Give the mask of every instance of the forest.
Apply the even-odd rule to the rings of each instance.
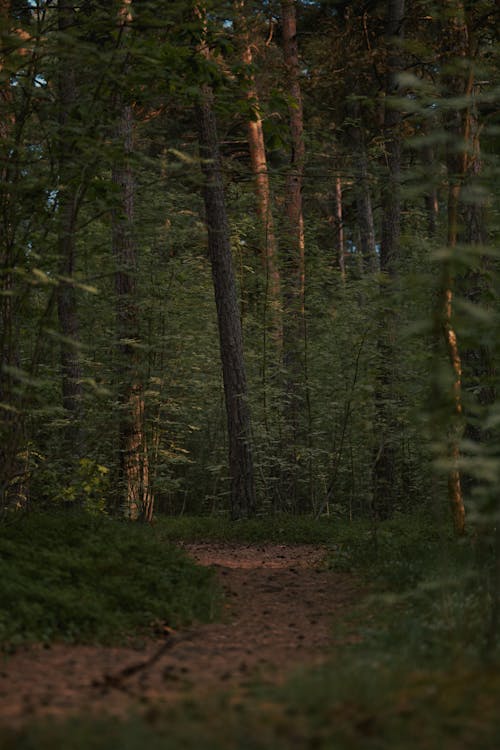
[[[0,0],[0,747],[12,750],[140,748],[447,748],[499,747],[500,513],[500,402],[497,383],[500,351],[500,108],[499,3],[488,0]]]

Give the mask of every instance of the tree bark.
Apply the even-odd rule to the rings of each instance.
[[[344,229],[343,220],[342,187],[342,179],[340,175],[336,175],[335,180],[334,203],[334,223],[335,237],[336,259],[342,280],[345,281],[346,276],[345,259]]]
[[[2,76],[4,64],[7,60],[11,71],[26,64],[34,53],[31,44],[31,35],[15,12],[14,5],[8,0],[0,0],[0,26],[2,30],[0,41],[0,74],[2,81],[0,92],[0,214],[2,222],[0,236],[0,510],[11,508],[25,508],[29,503],[29,465],[25,431],[26,427],[25,415],[28,389],[21,386],[13,371],[21,367],[20,344],[20,318],[21,296],[15,272],[19,262],[16,232],[19,223],[17,185],[20,175],[19,150],[18,138],[29,114],[25,108],[19,117],[15,89],[12,85],[10,73]]]
[[[152,521],[154,501],[149,479],[149,464],[145,428],[145,405],[138,347],[140,340],[140,321],[137,284],[137,252],[134,231],[134,203],[135,185],[131,161],[134,145],[133,111],[131,105],[124,103],[122,97],[117,96],[116,107],[118,115],[117,140],[123,151],[112,170],[112,180],[118,189],[119,205],[112,211],[112,246],[116,264],[115,282],[117,331],[121,371],[120,400],[121,408],[119,433],[121,483],[123,488],[124,515],[132,520]],[[127,34],[131,19],[131,0],[124,0],[120,15],[120,21]]]
[[[231,252],[220,157],[215,117],[212,104],[213,97],[209,87],[204,86],[201,100],[196,109],[202,172],[204,176],[204,198],[208,236],[208,248],[211,265],[217,313],[229,443],[229,464],[231,487],[231,512],[234,519],[249,517],[255,514],[256,502],[251,441],[251,425],[247,397],[247,387],[243,351],[243,342],[236,284]]]
[[[74,152],[79,150],[72,129],[75,125],[75,109],[77,102],[77,91],[73,52],[65,37],[60,42],[60,50],[58,84],[59,104],[59,175],[58,198],[58,247],[60,280],[57,292],[57,305],[59,324],[62,335],[60,349],[63,407],[70,422],[66,431],[69,453],[76,462],[84,455],[83,420],[83,376],[80,352],[80,338],[75,287],[72,282],[74,274],[76,258],[76,225],[79,206],[79,178],[74,165]],[[77,21],[74,6],[66,0],[58,0],[58,27],[60,34],[66,35]]]
[[[247,21],[244,15],[244,0],[237,0],[239,34],[241,39],[243,63],[248,66],[246,95],[253,107],[253,117],[247,122],[247,135],[251,166],[254,177],[257,202],[257,210],[261,228],[261,254],[271,308],[272,326],[276,342],[281,349],[282,342],[281,289],[281,279],[277,260],[278,256],[278,245],[275,230],[268,168],[263,128],[259,102],[259,97],[254,74],[252,69],[253,61],[252,43]]]
[[[453,375],[452,394],[453,410],[448,438],[448,457],[450,465],[448,473],[448,500],[451,508],[455,532],[459,535],[465,534],[465,509],[460,468],[460,445],[464,426],[462,396],[462,360],[454,324],[454,308],[455,282],[452,265],[458,241],[460,196],[468,167],[468,153],[471,121],[470,108],[450,110],[444,125],[448,134],[447,155],[448,200],[447,211],[447,233],[448,257],[443,261],[440,289],[440,306],[439,317]],[[443,51],[443,63],[449,70],[443,77],[445,92],[450,97],[471,97],[473,84],[473,71],[471,63],[467,66],[469,73],[464,79],[463,62],[470,58],[469,38],[463,3],[459,0],[446,0],[446,20],[442,29]]]
[[[386,156],[386,180],[382,193],[382,223],[380,255],[380,270],[383,275],[381,290],[381,300],[383,319],[378,339],[379,363],[375,395],[377,439],[373,468],[373,508],[376,518],[388,517],[394,510],[397,497],[396,474],[398,434],[397,407],[394,401],[394,373],[396,365],[395,344],[397,324],[393,301],[394,290],[397,277],[400,246],[401,201],[400,196],[401,166],[401,113],[389,99],[398,91],[398,75],[402,66],[398,42],[402,38],[405,7],[405,0],[388,0],[385,34],[388,46],[386,78],[386,103],[384,115],[384,136]]]
[[[304,304],[305,282],[305,247],[302,194],[305,154],[305,146],[303,134],[303,108],[300,81],[300,67],[297,37],[295,0],[283,0],[281,4],[282,22],[282,39],[287,93],[289,97],[290,158],[285,187],[285,221],[282,252],[283,264],[283,362],[285,374],[285,392],[284,437],[289,455],[290,468],[285,479],[286,493],[293,507],[297,507],[298,490],[297,475],[299,465],[300,423],[306,402],[304,391],[305,369],[304,355],[305,343],[305,313]]]
[[[353,169],[353,178],[355,195],[356,215],[359,230],[360,242],[359,250],[361,254],[363,270],[368,273],[375,273],[378,269],[378,262],[376,250],[375,233],[370,185],[366,144],[361,121],[361,113],[358,100],[348,104],[348,113],[352,122],[348,131],[352,149]]]

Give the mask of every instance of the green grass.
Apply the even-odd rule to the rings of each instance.
[[[152,625],[158,621],[177,628],[195,620],[209,620],[215,615],[219,597],[218,590],[211,572],[196,565],[179,550],[159,537],[155,531],[145,526],[111,520],[107,518],[67,512],[58,514],[35,513],[25,516],[11,516],[10,522],[0,525],[0,645],[7,649],[26,642],[63,640],[69,642],[118,643],[129,637],[152,633]]]
[[[187,542],[206,541],[257,543],[267,542],[297,544],[332,544],[346,533],[349,525],[329,518],[315,519],[309,516],[293,516],[280,515],[271,517],[232,521],[226,516],[196,517],[185,516],[172,518],[160,517],[156,520],[156,527],[163,538],[175,541],[182,540]]]
[[[487,535],[474,533],[462,539],[456,539],[447,525],[442,525],[425,515],[397,516],[373,529],[365,529],[344,537],[331,557],[331,565],[338,570],[353,570],[371,585],[372,595],[360,607],[360,631],[372,651],[394,655],[395,649],[399,659],[405,658],[416,665],[450,662],[456,659],[481,658],[486,654],[498,658],[499,636],[493,632],[495,607],[498,607],[498,562],[494,539]],[[373,624],[370,612],[376,613]]]

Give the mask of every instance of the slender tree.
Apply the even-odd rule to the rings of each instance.
[[[300,441],[300,420],[306,404],[303,392],[304,372],[304,335],[305,315],[304,302],[305,280],[305,246],[302,195],[305,155],[304,129],[302,95],[300,83],[300,66],[297,35],[296,6],[295,0],[282,0],[281,5],[282,41],[286,91],[289,99],[290,161],[286,174],[284,221],[282,246],[283,270],[283,361],[285,377],[285,441],[291,454],[289,458],[290,469],[285,481],[288,486],[287,493],[293,505],[297,503],[298,446]]]
[[[20,326],[19,305],[20,294],[15,279],[18,252],[16,232],[18,221],[19,203],[16,191],[21,172],[19,153],[19,143],[24,126],[29,117],[29,106],[18,112],[15,90],[10,81],[10,72],[31,58],[31,36],[19,18],[14,18],[14,10],[10,0],[0,0],[0,7],[0,241],[0,509],[11,506],[24,507],[28,499],[25,441],[25,416],[19,385],[15,373],[20,368],[19,331]]]
[[[59,113],[58,164],[59,177],[58,194],[58,249],[60,278],[57,293],[57,306],[60,329],[62,334],[60,348],[63,404],[69,424],[66,434],[69,452],[73,454],[72,458],[78,461],[84,454],[83,426],[84,422],[83,407],[84,401],[80,333],[74,277],[76,261],[76,246],[77,220],[84,189],[81,160],[77,154],[79,146],[74,131],[78,129],[79,119],[77,112],[78,97],[75,66],[76,62],[73,44],[73,33],[77,24],[77,14],[73,3],[63,0],[58,0],[59,58],[58,83]]]
[[[253,49],[256,43],[252,35],[250,26],[245,14],[245,0],[235,0],[237,15],[237,29],[243,62],[247,68],[247,82],[246,95],[252,109],[252,114],[247,123],[247,135],[252,171],[254,175],[258,213],[261,229],[261,252],[271,309],[272,325],[276,342],[281,347],[282,335],[281,304],[281,282],[278,264],[278,247],[272,205],[272,200],[259,95],[253,68],[254,62],[254,54]]]
[[[369,273],[374,273],[378,267],[378,262],[376,250],[375,232],[367,150],[359,100],[355,98],[348,102],[347,109],[349,121],[347,129],[352,153],[353,180],[355,195],[356,216],[360,241],[360,252],[364,270]]]
[[[398,435],[399,431],[394,392],[396,321],[394,290],[400,257],[401,209],[401,112],[392,100],[399,88],[398,76],[402,69],[401,51],[400,47],[403,31],[405,0],[388,0],[386,20],[385,36],[388,47],[385,82],[386,88],[386,100],[383,129],[386,166],[382,191],[382,222],[380,256],[380,270],[383,275],[381,293],[382,313],[383,319],[378,339],[379,361],[376,394],[376,416],[377,442],[373,466],[373,505],[375,517],[385,517],[394,511],[396,497],[396,468]]]
[[[204,178],[203,190],[208,238],[208,250],[211,264],[217,314],[229,444],[229,457],[231,512],[234,519],[249,517],[256,512],[256,498],[251,441],[251,427],[243,349],[243,341],[236,284],[230,244],[229,225],[227,215],[216,121],[213,106],[213,93],[210,87],[204,83],[201,90],[201,97],[196,106],[196,118],[198,130],[201,167]],[[207,59],[211,56],[205,40],[199,46],[199,54]],[[199,9],[198,13],[205,29],[205,16]]]
[[[119,93],[116,98],[115,107],[118,119],[116,134],[119,153],[112,170],[112,179],[117,188],[118,202],[112,213],[112,245],[116,266],[115,278],[117,331],[121,366],[120,401],[121,407],[119,431],[121,482],[125,515],[131,519],[148,521],[152,519],[154,502],[149,480],[149,463],[146,439],[144,390],[142,381],[140,363],[140,321],[137,282],[137,248],[134,228],[135,224],[134,207],[135,186],[132,162],[134,146],[133,106]],[[131,0],[124,0],[120,10],[120,26],[124,46],[130,33],[132,23]],[[124,73],[129,73],[127,62]]]
[[[453,264],[457,249],[460,220],[460,201],[463,184],[468,170],[471,121],[470,103],[466,107],[450,108],[445,125],[448,135],[446,163],[448,187],[447,196],[447,238],[448,254],[442,265],[442,273],[439,296],[440,309],[438,315],[446,346],[453,375],[453,414],[448,435],[448,456],[450,464],[448,475],[448,498],[452,512],[455,531],[460,535],[465,532],[465,511],[460,468],[460,444],[463,431],[462,361],[454,319],[455,280],[453,270]],[[469,31],[464,6],[460,0],[445,0],[446,17],[442,29],[443,52],[442,57],[444,94],[449,97],[460,97],[470,101],[474,83],[471,49],[469,43]]]

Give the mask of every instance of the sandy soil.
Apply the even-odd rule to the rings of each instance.
[[[221,623],[196,626],[185,632],[166,631],[156,640],[151,640],[138,649],[56,645],[46,648],[39,646],[20,651],[0,662],[0,721],[16,725],[34,716],[67,714],[84,710],[123,714],[140,705],[146,706],[220,688],[240,693],[257,681],[280,682],[296,668],[319,663],[327,657],[331,648],[341,643],[334,627],[363,594],[359,583],[350,576],[333,573],[324,564],[325,550],[309,545],[280,545],[202,544],[183,544],[186,551],[201,564],[214,567],[226,593],[225,615]]]

